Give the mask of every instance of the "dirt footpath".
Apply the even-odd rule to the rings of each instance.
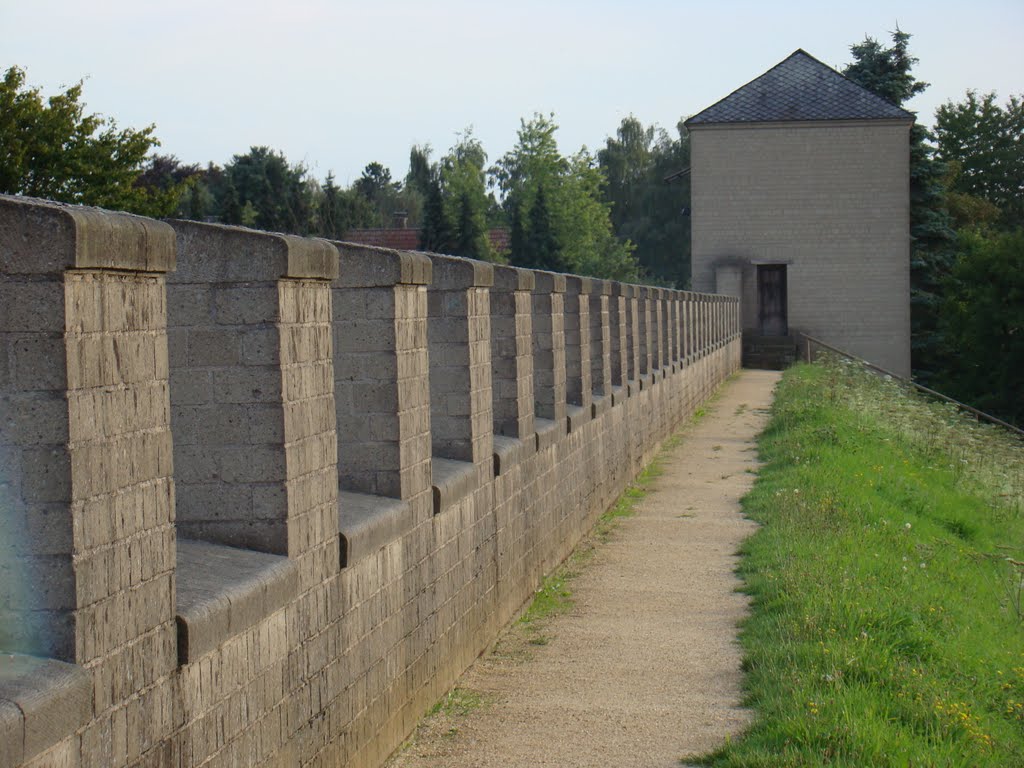
[[[570,613],[550,619],[544,629],[547,645],[530,645],[523,631],[514,627],[464,675],[447,706],[424,722],[411,743],[388,764],[391,768],[462,767],[533,768],[537,766],[643,768],[678,766],[682,757],[714,749],[745,726],[750,714],[740,707],[741,653],[734,636],[748,605],[734,574],[737,547],[755,526],[740,515],[738,501],[751,486],[756,463],[754,439],[765,424],[777,373],[746,370],[725,386],[706,414],[662,460],[663,472],[653,483],[650,492],[570,584],[576,602]]]

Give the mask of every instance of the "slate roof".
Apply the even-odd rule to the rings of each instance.
[[[888,102],[819,61],[799,48],[779,64],[701,112],[684,121],[686,126],[696,126],[729,123],[847,120],[856,119],[914,120],[913,114]]]

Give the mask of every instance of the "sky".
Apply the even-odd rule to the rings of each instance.
[[[932,85],[907,105],[928,125],[940,103],[962,99],[967,89],[996,91],[1001,101],[1024,92],[1024,0],[925,1],[867,0],[852,3],[655,0],[525,0],[497,3],[486,0],[278,0],[162,0],[0,0],[0,68],[16,65],[27,70],[27,81],[48,96],[83,79],[86,110],[116,119],[119,126],[138,128],[155,123],[161,150],[187,163],[224,163],[254,145],[270,145],[321,179],[332,171],[341,185],[351,184],[369,162],[378,161],[403,178],[412,144],[430,144],[441,155],[470,127],[493,161],[513,147],[521,118],[554,112],[561,152],[600,148],[626,115],[673,130],[678,120],[700,111],[801,48],[834,68],[850,62],[849,46],[870,36],[885,42],[896,27],[912,34],[911,51],[919,60],[914,74]]]

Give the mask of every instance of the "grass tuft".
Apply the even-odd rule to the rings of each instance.
[[[766,465],[743,503],[745,512],[763,526],[743,545],[740,572],[754,608],[740,635],[745,649],[746,704],[756,709],[756,721],[747,733],[713,753],[687,762],[724,768],[798,766],[1024,766],[1024,618],[1021,613],[1024,541],[1024,447],[1017,438],[967,419],[945,406],[926,401],[853,365],[830,361],[790,369],[778,389],[771,420],[759,443]]]

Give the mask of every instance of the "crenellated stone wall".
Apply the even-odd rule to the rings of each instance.
[[[430,254],[390,250],[190,222],[166,222],[21,198],[0,197],[0,766],[377,766],[409,735],[418,719],[490,642],[668,437],[740,363],[740,316],[736,299],[519,269]]]

